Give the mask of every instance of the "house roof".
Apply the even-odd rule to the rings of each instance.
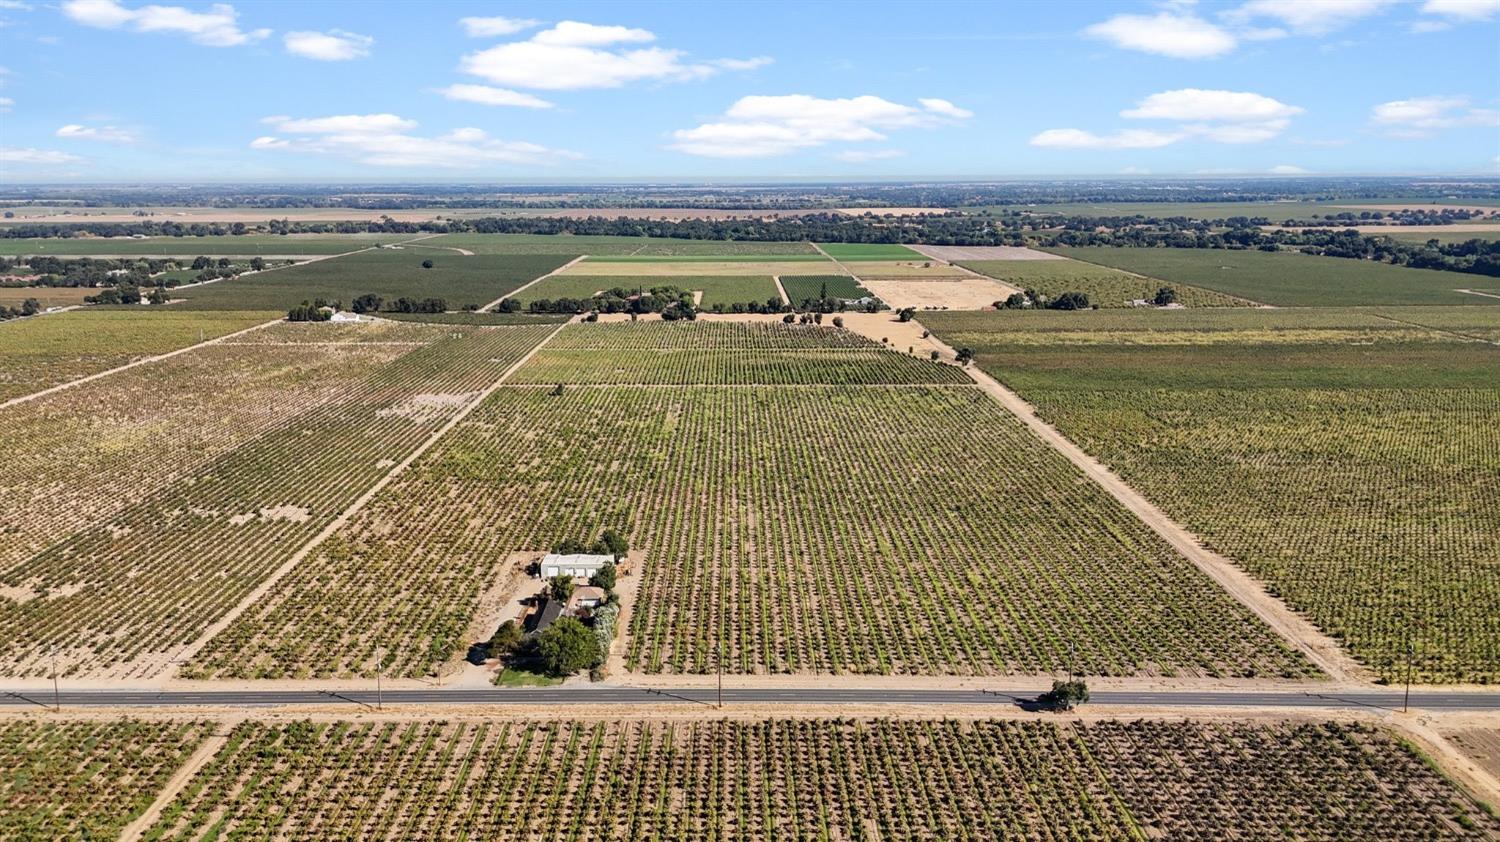
[[[586,600],[591,600],[602,602],[606,596],[604,589],[594,586],[583,586],[575,589],[569,599],[568,604],[570,608],[575,607],[582,602]]]
[[[545,556],[542,561],[542,565],[555,565],[567,567],[598,568],[615,563],[612,555],[588,554],[560,554],[552,553]]]
[[[526,617],[524,628],[525,633],[529,635],[539,633],[544,630],[559,618],[563,614],[564,606],[560,601],[548,599],[543,602],[537,611],[533,612]]]

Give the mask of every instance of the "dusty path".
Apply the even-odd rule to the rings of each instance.
[[[1456,289],[1455,291],[1460,293],[1484,297],[1491,298],[1500,299],[1500,294],[1464,288],[1460,289]]]
[[[781,280],[780,274],[771,276],[783,304],[790,306],[792,303],[789,296],[785,290]]]
[[[0,410],[102,378],[139,366],[167,359],[207,346],[222,343],[280,322],[281,317],[245,329],[190,345],[167,353],[143,358],[111,369],[89,375],[0,403]]]
[[[498,306],[504,299],[514,297],[524,290],[550,277],[566,270],[588,257],[588,255],[579,255],[579,256],[565,264],[515,289],[510,291],[498,298],[479,308],[479,312],[489,312],[493,307]]]
[[[232,723],[224,723],[219,728],[220,732],[208,736],[181,767],[170,777],[149,807],[138,817],[122,829],[119,839],[123,842],[133,842],[140,839],[143,835],[160,817],[162,813],[203,767],[214,758],[227,742]]]
[[[1472,758],[1455,746],[1439,731],[1430,725],[1431,715],[1423,716],[1394,714],[1383,719],[1383,724],[1411,742],[1441,765],[1448,774],[1452,777],[1476,799],[1492,805],[1500,804],[1500,781]]]
[[[271,574],[233,608],[211,625],[192,643],[179,652],[168,666],[168,673],[175,674],[182,663],[189,661],[215,636],[221,632],[259,600],[327,538],[344,525],[383,489],[504,384],[505,380],[526,363],[573,319],[558,325],[534,347],[508,368],[492,383],[464,405],[457,413],[382,477]]]
[[[1369,673],[1349,656],[1335,641],[1267,592],[1262,584],[1247,574],[1227,558],[1206,548],[1193,534],[1170,518],[1103,464],[1085,452],[1037,414],[1034,408],[1017,394],[975,366],[967,366],[966,370],[975,382],[1024,423],[1041,439],[1058,451],[1247,608],[1290,642],[1331,678],[1340,682],[1369,680]],[[946,357],[953,358],[953,349],[932,335],[929,341],[940,347]]]

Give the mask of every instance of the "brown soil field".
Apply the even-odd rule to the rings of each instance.
[[[911,307],[919,309],[939,309],[978,310],[990,308],[995,301],[1003,300],[1017,290],[997,281],[964,276],[960,279],[863,280],[863,285],[895,310]]]
[[[81,287],[0,287],[0,306],[18,306],[31,297],[37,299],[42,307],[55,307],[81,305],[85,297],[99,292],[99,290]]]
[[[1444,733],[1448,740],[1491,775],[1500,780],[1500,729],[1490,728],[1473,728]]]
[[[842,265],[851,273],[862,279],[889,280],[928,279],[932,280],[965,278],[972,277],[972,272],[935,260],[907,260],[903,261],[841,261]],[[793,274],[787,272],[780,274]]]
[[[877,216],[892,215],[899,216],[925,214],[942,214],[953,213],[953,209],[945,208],[901,207],[871,207],[869,208],[839,208],[838,213],[857,216],[867,214],[872,214]]]

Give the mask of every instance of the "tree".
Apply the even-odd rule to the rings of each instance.
[[[575,618],[563,616],[538,635],[538,651],[543,667],[552,676],[567,676],[592,667],[601,661],[599,642],[594,633]]]
[[[1073,291],[1063,293],[1046,305],[1050,309],[1070,311],[1088,309],[1090,305],[1088,297],[1085,293]]]
[[[915,312],[915,308],[913,307],[902,308],[898,313],[898,321],[904,323],[909,322],[914,318]]]
[[[612,592],[616,583],[616,568],[612,563],[599,569],[589,580],[590,585],[601,588],[607,592]]]
[[[930,351],[930,357],[932,361],[938,361],[940,358],[940,353],[936,350]]]
[[[359,296],[354,299],[352,303],[352,311],[359,314],[378,311],[383,303],[383,298],[377,294],[372,293],[368,293]]]
[[[551,599],[561,602],[566,602],[571,596],[575,589],[573,578],[564,574],[560,574],[548,580],[548,592]]]
[[[628,541],[624,536],[612,529],[606,529],[602,535],[600,541],[606,552],[614,556],[616,561],[630,552]]]
[[[840,329],[844,327],[844,322],[842,317],[835,317],[833,320],[833,326]]]
[[[1040,702],[1056,709],[1067,710],[1073,710],[1076,706],[1089,701],[1089,692],[1086,684],[1082,679],[1071,681],[1054,681],[1051,690],[1042,694],[1039,698]]]
[[[430,259],[424,259],[421,264],[421,267],[425,269],[430,269],[434,267],[434,262]]]
[[[209,267],[211,260],[206,256],[197,256],[192,263],[191,268],[196,271],[200,271]]]
[[[972,349],[965,347],[958,350],[956,357],[956,361],[961,365],[967,366],[974,359],[974,353]]]
[[[251,259],[250,264],[249,263],[251,270],[259,272],[265,268],[265,262],[263,258],[257,256]]]
[[[782,322],[789,325],[794,323],[795,317],[793,313],[788,313],[783,317]]]
[[[1165,306],[1176,302],[1177,298],[1175,291],[1172,287],[1163,287],[1158,289],[1154,297],[1153,301],[1156,306]]]
[[[488,642],[487,648],[491,657],[502,657],[511,653],[519,646],[523,638],[522,628],[513,620],[508,620],[501,624]]]
[[[828,298],[828,291],[827,284],[828,283],[824,282],[821,284],[819,297],[820,301],[826,301]]]
[[[163,288],[159,287],[154,287],[147,297],[148,303],[152,305],[162,305],[168,303],[169,299]]]

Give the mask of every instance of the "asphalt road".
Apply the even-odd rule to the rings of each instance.
[[[172,691],[132,690],[68,690],[59,695],[63,707],[259,707],[331,705],[372,708],[378,705],[438,705],[447,706],[500,705],[535,706],[674,704],[713,706],[717,695],[713,687],[669,691],[635,687],[603,686],[555,688],[446,688],[390,690],[377,695],[376,690],[342,692],[278,690]],[[1332,693],[1300,692],[1095,691],[1089,707],[1118,706],[1190,707],[1221,709],[1304,708],[1401,710],[1401,690]],[[1027,708],[1034,704],[1035,691],[911,690],[804,688],[724,690],[725,705],[897,705],[920,706],[979,705]],[[1411,707],[1434,711],[1500,711],[1500,693],[1412,691]],[[50,707],[54,700],[49,690],[28,690],[24,692],[0,691],[0,705]]]

